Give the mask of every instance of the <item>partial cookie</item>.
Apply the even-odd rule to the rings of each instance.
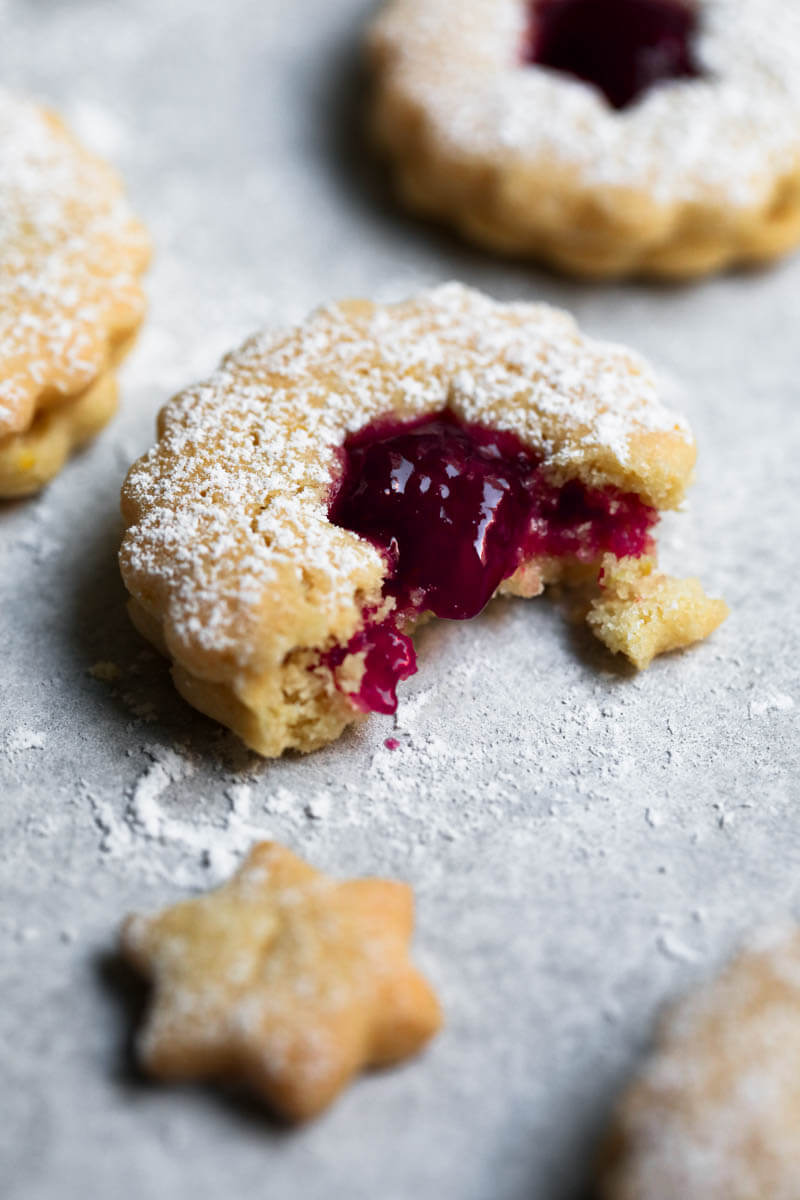
[[[91,440],[109,421],[117,409],[118,388],[115,374],[108,370],[78,397],[40,410],[26,431],[0,439],[0,498],[20,497],[35,493],[58,473],[70,455]]]
[[[416,670],[411,632],[426,616],[473,617],[497,592],[534,597],[549,583],[596,578],[605,554],[621,558],[651,556],[658,510],[679,505],[690,482],[696,451],[688,425],[661,402],[653,375],[638,355],[583,337],[569,315],[541,305],[501,303],[454,283],[388,307],[357,300],[322,309],[296,330],[258,336],[227,358],[215,376],[171,400],[160,416],[158,445],[132,468],[123,490],[123,514],[128,526],[120,555],[135,624],[172,659],[175,684],[191,704],[222,721],[263,755],[318,748],[368,711],[394,712],[397,684]]]
[[[131,962],[153,980],[153,999],[137,1048],[145,1070],[165,1080],[224,1078],[244,1082],[285,1118],[298,1121],[317,1115],[360,1070],[394,1063],[417,1052],[439,1029],[442,1017],[433,991],[407,960],[413,924],[413,895],[406,884],[370,878],[341,882],[328,878],[278,844],[265,842],[255,846],[235,877],[215,892],[178,904],[154,916],[130,916],[122,931],[122,949]]]
[[[534,256],[573,273],[599,277],[631,274],[690,278],[734,264],[762,263],[778,257],[800,241],[800,12],[782,0],[484,0],[464,0],[456,13],[450,0],[389,0],[369,31],[368,50],[375,80],[372,121],[377,139],[393,162],[401,194],[413,209],[450,222],[471,239],[505,253]]]
[[[0,89],[0,498],[27,494],[38,489],[57,472],[70,452],[96,433],[114,412],[115,383],[112,371],[142,319],[145,303],[139,279],[149,257],[149,243],[141,226],[131,215],[115,172],[78,143],[54,114]]]
[[[604,1155],[601,1171],[601,1195],[608,1200],[799,1200],[800,1184],[800,933],[794,932],[763,937],[731,964],[722,976],[676,1006],[661,1029],[656,1048],[640,1077],[622,1098]]]
[[[724,600],[707,596],[697,578],[675,579],[658,572],[651,558],[617,560],[608,555],[604,560],[599,579],[601,593],[592,603],[587,620],[592,631],[613,653],[622,653],[639,669],[647,668],[656,655],[686,647],[709,636],[728,617],[729,611]]]

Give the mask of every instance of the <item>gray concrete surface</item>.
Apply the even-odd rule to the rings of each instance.
[[[589,1184],[591,1152],[617,1091],[645,1047],[658,1007],[721,959],[747,928],[799,911],[797,519],[800,262],[686,288],[586,287],[490,258],[396,211],[360,145],[357,42],[369,5],[360,0],[171,1],[0,0],[0,74],[6,84],[39,92],[59,105],[86,140],[118,162],[156,239],[149,320],[125,372],[122,416],[41,498],[0,511],[0,1160],[6,1200],[293,1198],[305,1200],[579,1200]],[[589,331],[636,345],[681,381],[702,457],[690,509],[666,523],[664,560],[697,572],[732,605],[731,621],[708,643],[635,677],[617,666],[546,601],[498,604],[470,626],[435,624],[420,634],[421,672],[405,687],[397,720],[377,718],[317,756],[263,765],[173,695],[165,668],[128,627],[116,565],[118,490],[127,464],[150,444],[157,407],[258,325],[296,319],[323,298],[352,294],[401,295],[424,283],[455,276],[503,297],[543,298],[572,308]],[[120,917],[214,883],[258,832],[281,838],[331,872],[398,874],[415,884],[418,901],[417,957],[439,988],[449,1023],[422,1060],[360,1082],[315,1126],[286,1134],[239,1096],[205,1088],[156,1088],[136,1076],[127,1050],[142,991],[112,957]],[[98,660],[116,663],[120,677],[109,685],[88,673]],[[147,797],[157,818],[135,823]]]

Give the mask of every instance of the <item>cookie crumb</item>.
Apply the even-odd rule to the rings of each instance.
[[[120,678],[121,672],[120,668],[115,662],[108,660],[99,660],[90,667],[88,672],[91,677],[105,683],[111,683]]]
[[[657,655],[688,646],[709,636],[729,615],[728,605],[720,598],[708,597],[697,578],[677,579],[658,572],[654,558],[616,558],[605,555],[600,576],[601,595],[592,602],[586,621],[594,634],[614,653],[623,653],[639,670],[646,669]]]

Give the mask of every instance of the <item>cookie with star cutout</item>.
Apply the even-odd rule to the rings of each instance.
[[[129,961],[153,981],[152,1002],[137,1044],[141,1064],[148,1073],[165,1080],[224,1078],[246,1084],[284,1119],[297,1122],[318,1115],[361,1070],[393,1064],[418,1052],[441,1026],[441,1012],[433,991],[408,960],[413,923],[413,894],[404,883],[373,878],[338,881],[324,875],[280,845],[266,842],[256,845],[234,877],[218,890],[177,904],[152,916],[130,916],[123,927],[122,948]]]
[[[504,254],[533,257],[574,274],[593,277],[636,275],[675,278],[699,276],[733,264],[756,264],[776,259],[800,241],[800,11],[783,0],[465,0],[455,8],[450,0],[389,0],[368,31],[367,47],[374,78],[371,118],[376,139],[391,162],[402,198],[415,211],[450,223],[469,238]]]

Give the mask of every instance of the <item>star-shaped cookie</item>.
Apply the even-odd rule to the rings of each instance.
[[[131,915],[122,929],[123,954],[154,983],[151,1008],[138,1042],[139,1057],[147,1072],[165,1079],[224,1077],[245,1081],[283,1117],[297,1121],[316,1115],[362,1068],[390,1064],[416,1052],[438,1030],[442,1018],[435,994],[407,958],[413,923],[413,893],[407,884],[373,878],[339,881],[327,877],[277,843],[257,844],[237,873],[217,891],[178,904],[152,916]]]

